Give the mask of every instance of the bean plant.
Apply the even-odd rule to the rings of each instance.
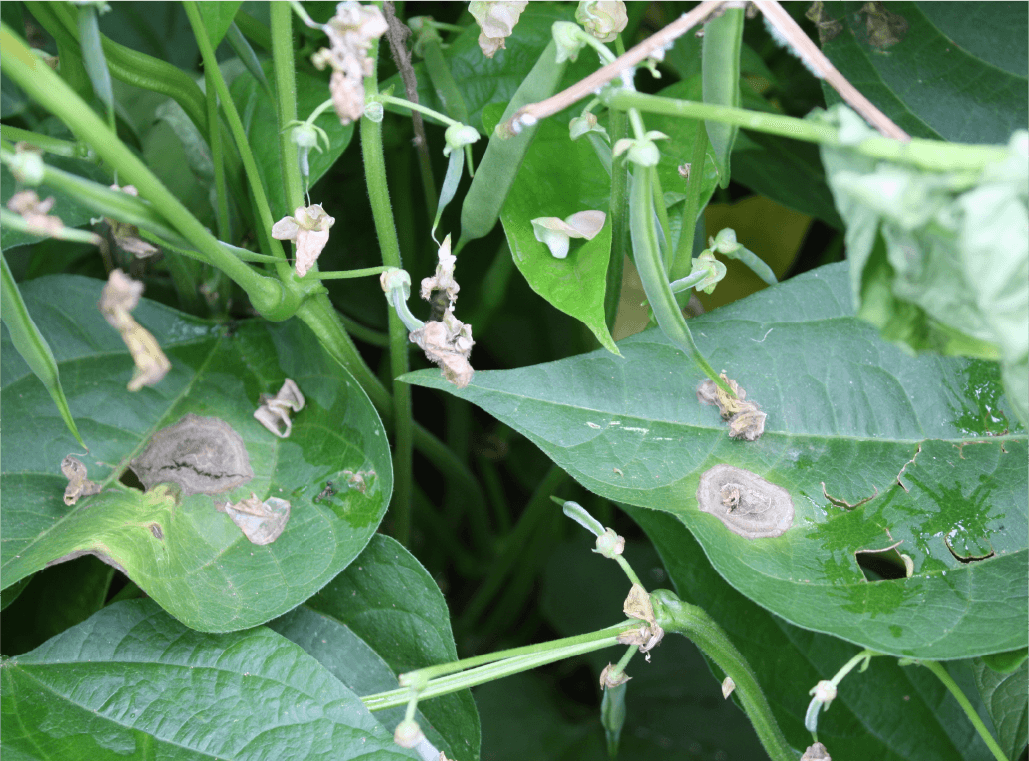
[[[1027,7],[1024,3],[532,2],[11,2],[2,3],[2,644],[2,751],[12,759],[791,759],[1024,759],[1027,740],[1029,309]]]

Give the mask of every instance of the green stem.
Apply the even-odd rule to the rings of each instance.
[[[343,271],[327,272],[320,272],[315,275],[319,280],[346,279],[362,277],[367,276],[378,275],[387,269],[386,265],[367,268]]]
[[[839,146],[843,145],[838,128],[798,118],[724,106],[668,98],[617,89],[607,96],[606,103],[611,108],[625,109],[634,108],[651,113],[695,119],[717,121],[759,131],[805,141]],[[914,138],[907,143],[884,137],[873,136],[848,147],[864,155],[875,158],[893,160],[937,171],[980,169],[989,164],[1003,160],[1008,155],[1005,147],[961,144]]]
[[[24,142],[36,147],[50,154],[67,157],[84,159],[88,158],[88,148],[79,143],[59,139],[6,125],[0,125],[0,137],[13,143]]]
[[[209,126],[208,139],[213,164],[216,196],[216,215],[219,239],[227,241],[232,240],[225,172],[223,149],[221,138],[221,125],[218,113],[218,100],[216,90],[209,73],[205,73],[207,110]]]
[[[391,372],[393,377],[393,403],[395,442],[394,459],[393,536],[404,545],[409,543],[411,487],[413,463],[413,428],[411,387],[397,379],[409,370],[408,338],[409,332],[394,309],[389,311],[390,353]],[[362,117],[360,121],[361,148],[364,161],[366,182],[384,266],[402,268],[402,259],[388,189],[382,139],[381,124]],[[376,96],[379,91],[375,73],[364,79],[366,96]],[[375,62],[378,57],[378,43],[374,44],[370,54]]]
[[[703,123],[699,123],[691,156],[689,176],[687,183],[679,242],[669,272],[669,280],[679,280],[687,276],[692,268],[694,233],[700,211],[699,202],[705,167],[708,139]]]
[[[731,678],[736,685],[735,691],[763,746],[773,761],[797,761],[798,753],[791,747],[782,733],[753,671],[743,656],[716,622],[701,608],[681,601],[669,590],[657,590],[651,593],[651,600],[658,625],[667,632],[676,632],[689,638]]]
[[[365,325],[342,313],[338,313],[339,318],[345,331],[358,340],[371,345],[383,348],[389,347],[389,338],[388,333],[376,330]]]
[[[626,559],[621,555],[615,555],[614,558],[628,578],[632,584],[643,587],[642,583],[631,567]]]
[[[605,319],[609,330],[613,330],[619,305],[625,257],[629,251],[628,164],[623,156],[612,161],[611,186],[609,212],[612,216],[612,241],[609,264],[606,278],[605,307]],[[628,120],[625,112],[613,109],[609,113],[612,145],[628,135]]]
[[[271,230],[275,222],[246,132],[228,88],[222,75],[195,0],[186,0],[184,6],[204,62],[205,74],[209,74],[216,90],[235,142],[241,156],[259,218],[259,222],[266,232]],[[271,253],[281,260],[275,266],[280,279],[283,283],[292,283],[292,272],[280,241],[269,237],[268,246]]]
[[[638,625],[638,621],[629,620],[595,632],[475,657],[423,669],[403,675],[407,681],[414,677],[430,678],[425,687],[417,691],[418,698],[422,700],[465,689],[563,659],[598,650],[615,645],[619,634]],[[412,696],[412,687],[361,697],[370,712],[407,704]]]
[[[920,664],[928,669],[939,679],[955,698],[991,752],[998,761],[1007,761],[1007,757],[991,734],[968,699],[941,663],[933,661],[919,661]]]
[[[275,83],[276,87],[280,156],[287,207],[291,210],[306,206],[299,163],[298,146],[292,139],[291,132],[285,125],[297,119],[297,104],[292,22],[292,11],[288,3],[278,2],[270,4],[270,13]]]
[[[393,105],[406,109],[416,111],[431,117],[448,126],[460,125],[462,122],[451,118],[439,112],[420,104],[417,104],[405,99],[392,96],[379,94],[374,99],[384,104]]]
[[[123,182],[135,185],[141,195],[154,205],[173,228],[246,291],[255,307],[263,314],[277,315],[292,308],[289,296],[277,280],[262,276],[238,259],[223,251],[218,241],[120,140],[109,128],[61,78],[33,55],[25,43],[3,24],[0,29],[3,71],[31,97],[64,122],[121,176]]]

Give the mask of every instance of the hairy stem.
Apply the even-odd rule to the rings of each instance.
[[[931,671],[944,685],[951,693],[967,716],[991,752],[998,761],[1007,761],[1005,754],[991,734],[968,699],[941,663],[933,661],[920,661],[919,663]]]
[[[701,608],[681,601],[669,590],[657,590],[651,593],[651,599],[658,625],[667,632],[676,632],[689,638],[729,676],[737,686],[735,691],[763,746],[773,761],[797,761],[798,753],[791,747],[782,733],[753,671],[741,653],[737,650],[721,627]]]
[[[397,379],[409,370],[408,338],[409,332],[394,309],[389,311],[390,355],[391,372],[393,377],[393,404],[395,440],[394,457],[393,536],[404,545],[409,543],[410,523],[411,485],[413,463],[413,428],[411,390],[409,385]],[[390,267],[403,268],[402,259],[388,189],[382,139],[381,125],[363,116],[360,122],[361,149],[364,161],[366,182],[372,209],[374,222],[384,265]],[[366,97],[378,95],[377,77],[374,73],[364,80]],[[376,43],[371,52],[376,60],[378,47]]]
[[[298,146],[293,142],[290,130],[285,125],[297,119],[296,83],[292,23],[292,11],[288,3],[279,2],[270,4],[273,61],[276,88],[280,154],[285,194],[288,209],[292,210],[305,206],[303,186],[299,165]]]

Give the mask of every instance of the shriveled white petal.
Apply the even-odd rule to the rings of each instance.
[[[606,216],[604,212],[597,210],[584,210],[571,215],[564,220],[567,224],[579,233],[579,237],[591,240],[598,234],[605,224]]]
[[[296,220],[292,217],[285,217],[273,225],[271,233],[273,238],[280,240],[291,240],[296,239],[300,228]]]
[[[630,138],[623,138],[615,142],[613,149],[613,155],[618,156],[631,148],[635,144],[635,140]]]
[[[661,140],[670,139],[668,135],[659,131],[653,130],[645,133],[645,138],[649,140]]]
[[[527,0],[509,0],[489,1],[475,0],[469,4],[469,10],[479,25],[482,31],[479,38],[480,46],[486,56],[492,58],[496,51],[505,47],[504,39],[510,35],[521,13],[528,4]]]
[[[296,269],[298,276],[304,277],[308,271],[318,258],[327,243],[329,236],[329,230],[306,230],[302,229],[298,231],[296,242]]]

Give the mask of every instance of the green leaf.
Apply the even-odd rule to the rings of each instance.
[[[418,560],[393,539],[377,534],[359,557],[343,572],[307,601],[305,607],[328,620],[344,625],[372,648],[396,674],[456,660],[458,656],[450,624],[450,614],[443,596],[435,582]],[[419,703],[420,709],[455,750],[457,758],[478,758],[481,741],[478,716],[470,691],[466,690]]]
[[[91,453],[82,459],[91,478],[105,490],[68,508],[61,499],[67,480],[59,474],[62,457],[79,449],[52,410],[51,402],[7,341],[2,344],[3,427],[8,441],[2,464],[3,510],[2,582],[5,587],[55,561],[90,552],[117,564],[129,577],[173,615],[194,629],[224,631],[255,626],[296,607],[343,569],[367,544],[385,511],[392,489],[392,472],[385,432],[371,404],[349,374],[324,354],[313,335],[299,323],[245,322],[230,328],[199,320],[143,299],[132,316],[153,333],[172,363],[172,370],[158,386],[132,395],[124,388],[134,366],[120,338],[97,311],[102,282],[77,276],[37,278],[23,286],[27,307],[52,345],[70,403]],[[178,498],[164,487],[144,493],[121,483],[130,460],[139,455],[152,435],[191,413],[222,418],[243,438],[255,476],[251,481],[217,498],[232,502],[256,493],[262,500],[275,495],[292,503],[292,515],[282,535],[268,546],[253,545],[210,496],[199,494]],[[295,415],[291,438],[280,440],[253,418],[261,393],[277,394],[285,378],[293,378],[307,398],[307,406]],[[348,487],[346,471],[374,472],[364,493]],[[337,485],[334,496],[314,502],[328,480]]]
[[[827,14],[843,22],[843,32],[821,47],[843,76],[911,136],[971,143],[1006,143],[1013,131],[1025,128],[1029,115],[1027,72],[1027,40],[1029,36],[1029,11],[1024,3],[928,3],[894,2],[880,6],[886,13],[868,13],[861,2],[825,3]],[[828,85],[822,84],[829,106],[840,102],[840,97]]]
[[[1024,131],[1012,138],[1006,159],[986,166],[979,177],[925,171],[860,156],[847,147],[823,146],[823,158],[837,206],[847,224],[846,241],[853,293],[860,316],[881,328],[882,336],[912,351],[926,351],[1001,360],[1005,389],[1023,425],[1029,422],[1029,335],[1024,327],[1029,323],[1029,168],[1029,135]],[[851,111],[841,107],[824,116],[823,122],[837,124],[855,139],[874,133]]]
[[[60,191],[39,188],[37,191],[43,200],[53,195],[55,202],[51,214],[59,216],[67,227],[78,227],[86,224],[97,214],[89,208],[80,204],[72,197]],[[94,181],[109,185],[110,181],[106,174],[97,167],[84,161],[51,155],[47,155],[45,160],[48,165],[83,176]],[[38,241],[40,237],[6,227],[0,231],[0,247],[4,251],[14,247]],[[16,191],[22,189],[5,165],[0,170],[0,202],[5,208]]]
[[[0,663],[2,685],[3,747],[5,753],[51,758],[99,758],[138,757],[180,759],[224,758],[259,759],[361,758],[370,761],[419,757],[396,746],[381,724],[372,717],[356,695],[297,646],[265,627],[221,636],[191,631],[147,599],[114,604],[28,654]]]
[[[545,120],[540,125],[501,211],[501,219],[514,262],[532,289],[559,310],[583,322],[609,352],[619,353],[605,323],[604,301],[611,246],[611,224],[608,202],[610,179],[587,140],[571,141],[567,125],[553,120]],[[574,241],[566,259],[556,259],[546,245],[536,239],[530,220],[541,217],[555,217],[563,219],[574,213],[587,210],[600,210],[608,214],[604,227],[591,241]]]
[[[9,267],[6,258],[0,254],[0,263],[2,267],[2,300],[0,304],[0,316],[6,329],[6,334],[18,353],[45,387],[58,410],[67,428],[81,446],[85,446],[69,408],[68,402],[62,387],[56,361],[49,345],[27,310]]]
[[[65,630],[84,621],[103,607],[114,573],[113,568],[94,557],[86,556],[48,568],[30,577],[30,584],[5,611],[0,621],[0,637],[4,655],[16,655],[28,652]]]
[[[831,633],[877,651],[920,658],[961,658],[1026,646],[1027,526],[1026,433],[1008,418],[995,364],[934,356],[910,357],[880,340],[874,329],[853,317],[845,265],[834,265],[807,274],[690,321],[699,348],[716,368],[724,368],[769,415],[764,435],[755,442],[732,441],[715,408],[699,405],[693,393],[702,377],[689,360],[654,329],[619,342],[624,360],[602,351],[515,371],[481,371],[464,391],[450,387],[430,371],[403,376],[410,382],[445,390],[474,403],[523,434],[587,488],[603,497],[674,513],[695,534],[717,570],[746,595],[800,627]],[[791,529],[779,538],[749,540],[729,530],[717,517],[696,508],[699,476],[720,462],[747,469],[790,492],[795,512]],[[913,578],[868,582],[857,563],[857,555],[898,543],[913,562]],[[850,511],[839,505],[868,498],[872,500]]]
[[[242,2],[201,1],[197,3],[199,11],[212,47],[216,49],[226,34],[235,17],[236,13],[243,4]]]
[[[1018,757],[1029,741],[1029,700],[1026,695],[1029,690],[1029,662],[1023,660],[1021,664],[1015,671],[1005,674],[998,673],[988,666],[984,659],[974,659],[973,666],[976,686],[996,729],[997,738],[1002,749],[1010,760]]]
[[[276,105],[269,94],[249,72],[243,72],[230,84],[230,91],[240,113],[275,219],[294,214],[294,209],[287,208],[280,155]],[[343,127],[333,110],[329,109],[315,120],[315,125],[325,130],[329,140],[329,147],[321,152],[312,150],[309,155],[309,186],[313,188],[315,184],[337,160],[349,144],[354,132],[353,124]],[[320,105],[330,97],[327,80],[298,69],[296,73],[297,87],[297,110],[299,119],[305,119]],[[266,76],[271,75],[272,65],[270,61],[265,63]]]
[[[656,548],[679,597],[704,609],[725,631],[750,664],[763,690],[769,695],[773,712],[788,740],[799,749],[811,744],[810,735],[804,728],[804,717],[810,698],[808,692],[819,680],[831,678],[856,652],[855,647],[831,636],[803,631],[747,599],[726,582],[703,557],[703,550],[678,519],[659,511],[628,507],[624,508],[644,530]],[[866,672],[853,671],[840,683],[839,697],[818,721],[818,738],[829,748],[834,761],[865,761],[872,758],[911,761],[983,761],[993,758],[956,701],[930,672],[916,666],[901,667],[893,657],[875,657]],[[971,674],[967,661],[947,663],[950,671],[976,707],[982,708],[970,684]],[[725,674],[711,664],[713,678],[707,682],[709,691],[715,691]],[[661,666],[664,644],[653,653],[654,666]]]

